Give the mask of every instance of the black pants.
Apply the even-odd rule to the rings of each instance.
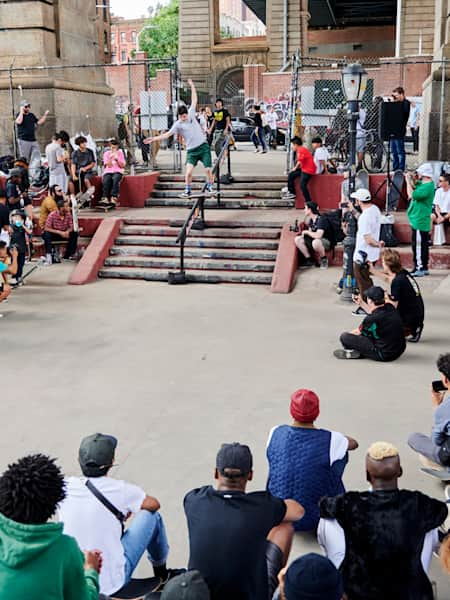
[[[414,268],[422,270],[428,270],[429,256],[429,232],[412,229],[412,245],[414,264]]]
[[[46,232],[43,233],[43,237],[45,244],[45,250],[46,254],[52,254],[52,243],[58,241],[67,242],[66,250],[64,256],[64,258],[68,259],[76,252],[78,239],[78,233],[73,231],[69,235],[68,239],[61,236],[62,235]]]
[[[119,195],[119,191],[120,183],[122,179],[123,175],[120,173],[106,173],[103,176],[102,186],[103,185],[102,197],[108,198],[115,197],[117,198]]]
[[[295,182],[296,178],[300,177],[300,187],[306,203],[312,201],[307,185],[311,177],[311,175],[300,170],[293,170],[288,175],[288,180],[287,185],[288,189],[291,194],[296,194],[295,186]]]
[[[416,152],[418,151],[419,147],[419,127],[414,127],[416,128],[411,127],[411,131],[413,144],[413,151]]]
[[[17,266],[16,281],[22,277],[23,271],[24,266],[26,258],[26,253],[19,252],[17,258]]]
[[[353,349],[358,351],[363,356],[372,360],[378,361],[382,361],[386,360],[375,346],[371,339],[362,335],[357,335],[346,332],[340,336],[340,342],[345,349]]]

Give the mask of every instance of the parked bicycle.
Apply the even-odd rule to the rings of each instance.
[[[362,166],[370,173],[379,173],[383,171],[386,165],[387,157],[386,149],[376,129],[365,130],[365,142]],[[335,168],[343,164],[349,164],[349,132],[341,132],[337,135],[332,133],[327,136],[326,144],[330,154],[330,161]]]

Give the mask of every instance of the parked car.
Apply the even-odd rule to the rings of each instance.
[[[232,117],[231,122],[233,134],[237,142],[246,142],[251,141],[251,135],[254,129],[254,120],[250,117]],[[277,132],[277,145],[285,145],[285,131],[278,129]]]

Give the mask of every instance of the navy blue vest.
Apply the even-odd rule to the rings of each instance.
[[[316,528],[319,520],[319,510],[318,501],[324,496],[333,496],[344,493],[345,490],[341,479],[346,460],[336,462],[330,467],[330,454],[331,432],[326,430],[295,427],[283,425],[274,430],[267,451],[269,466],[269,475],[267,487],[272,494],[283,499],[293,499],[301,503],[305,510],[304,518],[295,523],[295,530],[300,531],[308,531]]]

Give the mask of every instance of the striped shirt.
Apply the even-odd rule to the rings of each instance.
[[[58,210],[56,210],[50,213],[46,221],[46,228],[48,228],[64,232],[73,228],[73,222],[71,214],[68,212],[63,216],[61,216]]]

